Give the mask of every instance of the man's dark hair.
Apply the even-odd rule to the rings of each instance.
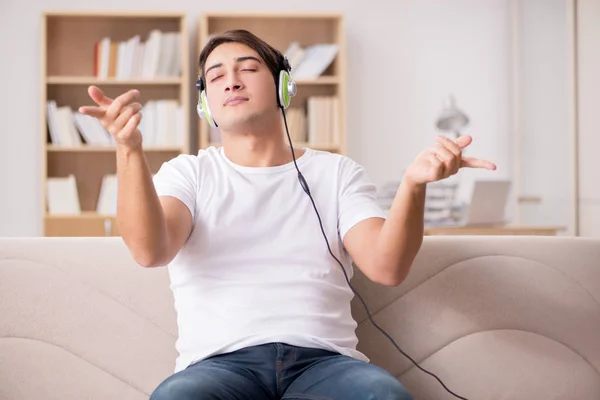
[[[233,29],[212,37],[210,39],[201,52],[199,59],[200,74],[205,83],[204,78],[207,58],[213,50],[221,44],[234,42],[243,44],[251,48],[259,54],[260,58],[262,58],[271,72],[276,82],[278,82],[280,70],[284,68],[283,61],[283,55],[277,50],[263,40],[247,30],[241,29]]]

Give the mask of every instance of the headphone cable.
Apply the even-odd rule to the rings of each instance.
[[[467,400],[467,399],[453,392],[443,383],[441,379],[431,372],[423,368],[411,357],[402,350],[391,337],[391,336],[375,323],[365,301],[362,297],[354,288],[351,284],[345,269],[340,261],[333,253],[323,227],[322,221],[307,183],[299,169],[297,164],[293,146],[289,133],[286,114],[282,106],[281,109],[287,136],[292,154],[294,164],[298,174],[298,178],[303,189],[310,199],[317,216],[322,234],[325,240],[328,250],[330,254],[340,266],[343,272],[348,285],[352,291],[359,299],[364,307],[369,319],[376,329],[377,329],[389,339],[397,350],[408,359],[419,369],[425,373],[435,378],[443,387],[449,393],[461,400]]]

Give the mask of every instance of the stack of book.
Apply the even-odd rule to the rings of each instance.
[[[310,96],[307,101],[307,117],[308,121],[307,128],[307,139],[309,144],[314,145],[337,145],[340,141],[339,110],[339,99],[335,96]]]
[[[47,103],[47,121],[51,144],[57,147],[66,148],[74,148],[86,145],[103,147],[115,145],[114,139],[96,118],[72,110],[70,106],[64,106],[58,107],[56,101],[50,99]],[[162,147],[185,147],[185,117],[184,110],[176,100],[151,100],[144,105],[142,111],[142,118],[139,128],[142,134],[145,148]]]
[[[459,187],[458,184],[449,182],[440,181],[438,182],[428,184],[427,189],[425,205],[424,222],[428,225],[435,225],[453,223],[457,221],[456,210],[456,199]]]
[[[51,177],[46,179],[46,206],[49,215],[77,215],[81,214],[81,208],[75,176],[71,174],[65,177]]]
[[[457,203],[457,196],[459,187],[457,183],[441,181],[427,184],[424,212],[424,224],[429,226],[455,224],[460,217],[461,209],[461,205]],[[401,183],[400,181],[391,181],[381,186],[378,191],[377,198],[378,203],[384,211],[389,212]]]
[[[181,36],[179,32],[162,32],[158,30],[152,30],[144,43],[140,35],[136,35],[125,41],[114,41],[106,37],[96,43],[94,47],[94,75],[101,79],[150,79],[158,77],[175,77],[180,75],[181,69]]]
[[[307,142],[307,121],[306,114],[304,109],[300,107],[291,107],[286,110],[286,118],[288,126],[290,137],[293,142]]]
[[[46,181],[46,206],[49,215],[80,215],[82,211],[79,196],[77,183],[75,175],[71,174],[64,177],[49,177]],[[115,216],[117,209],[117,174],[106,174],[103,177],[96,205],[96,212],[100,215]]]
[[[339,51],[339,45],[332,43],[323,43],[317,44],[304,48],[297,42],[292,42],[285,51],[285,56],[287,57],[291,67],[291,74],[294,79],[314,79],[322,75],[332,63]]]

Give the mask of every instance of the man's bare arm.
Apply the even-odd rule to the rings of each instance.
[[[142,135],[138,128],[141,118],[141,104],[135,101],[139,95],[138,90],[132,90],[119,96],[114,100],[105,96],[99,88],[91,86],[88,91],[90,96],[99,106],[81,107],[79,111],[97,118],[115,139],[116,151],[118,186],[117,213],[117,223],[120,233],[136,262],[145,267],[166,265],[172,260],[188,238],[193,225],[191,213],[181,201],[172,197],[158,197],[152,179],[152,175],[142,148]]]
[[[191,214],[187,207],[178,199],[174,197],[158,197],[153,184],[151,174],[143,153],[141,149],[131,152],[123,150],[117,152],[117,171],[119,184],[117,214],[117,223],[120,233],[137,263],[145,267],[163,266],[171,261],[184,244],[191,232],[193,223]]]

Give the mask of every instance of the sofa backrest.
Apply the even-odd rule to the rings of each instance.
[[[406,282],[392,289],[371,283],[357,270],[351,283],[367,303],[374,319],[409,356],[436,375],[454,392],[468,399],[599,399],[600,391],[600,239],[552,237],[447,237],[427,237]],[[175,370],[177,328],[167,268],[145,269],[136,265],[120,238],[0,238],[0,400],[59,399],[146,399],[156,386]],[[405,384],[416,400],[453,399],[433,377],[421,371],[395,349],[390,341],[370,323],[358,298],[351,304],[358,324],[359,348],[375,363],[387,369]]]
[[[176,355],[175,344],[177,329],[167,270],[163,268],[145,269],[135,264],[120,238],[2,238],[0,242],[0,399],[22,400],[45,399],[67,400],[74,399],[146,399],[163,378],[173,373]]]
[[[406,281],[398,287],[387,288],[373,284],[358,271],[352,282],[355,288],[366,302],[375,323],[391,336],[399,347],[424,368],[438,376],[450,390],[468,399],[600,399],[600,239],[563,237],[504,236],[486,237],[428,236]],[[358,323],[359,349],[369,356],[371,362],[387,369],[403,382],[416,399],[454,399],[435,378],[420,370],[394,347],[391,341],[371,323],[359,299],[354,297],[353,314]]]

